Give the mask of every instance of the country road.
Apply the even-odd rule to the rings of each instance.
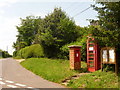
[[[55,83],[45,80],[42,78],[36,75],[22,67],[17,61],[11,58],[6,58],[8,59],[0,59],[0,88],[63,88],[65,87],[60,85],[56,83]]]

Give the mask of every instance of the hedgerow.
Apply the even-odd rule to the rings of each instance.
[[[24,58],[27,59],[25,58],[38,57],[36,58],[40,57],[44,57],[44,51],[41,45],[39,44],[33,44],[35,45],[28,46],[24,48],[21,49],[17,52],[15,57],[20,58]]]

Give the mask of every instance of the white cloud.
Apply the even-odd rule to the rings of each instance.
[[[0,49],[6,50],[8,49],[6,49],[8,45],[9,54],[10,52],[12,55],[13,50],[12,46],[13,42],[17,41],[16,40],[16,36],[17,32],[15,25],[18,25],[19,21],[19,19],[17,18],[10,18],[6,17],[3,15],[5,12],[4,8],[7,7],[9,7],[15,3],[16,3],[20,0],[0,0]]]
[[[18,2],[93,2],[93,0],[21,0]]]
[[[3,7],[8,5],[8,3],[2,2],[0,2],[0,7]]]
[[[4,10],[0,10],[0,14],[4,14],[6,12]]]
[[[13,42],[17,41],[16,40],[17,30],[15,26],[19,24],[20,22],[21,21],[17,18],[9,18],[3,17],[5,18],[0,17],[2,22],[0,22],[0,28],[1,26],[0,33],[0,49],[6,50],[7,46],[8,46],[9,53],[11,53],[12,55],[13,50],[12,46]]]
[[[8,6],[14,3],[18,2],[18,0],[0,0],[0,7],[3,7]]]

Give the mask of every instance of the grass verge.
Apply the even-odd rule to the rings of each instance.
[[[86,63],[82,62],[81,65],[82,68],[81,69],[76,71],[74,70],[70,70],[69,67],[69,61],[67,60],[61,60],[55,59],[57,60],[53,59],[55,60],[44,58],[31,58],[29,59],[24,60],[26,61],[21,62],[21,65],[27,69],[47,80],[52,81],[57,83],[61,83],[61,81],[67,78],[80,73],[84,73],[87,72],[86,67]],[[118,76],[114,75],[116,74],[112,72],[102,72],[99,70],[97,71],[89,74],[83,75],[78,79],[72,80],[71,80],[67,86],[73,88],[118,88]]]
[[[55,60],[55,59],[53,60],[45,58],[31,58],[29,59],[24,60],[26,61],[21,62],[21,65],[27,69],[31,71],[37,75],[38,75],[44,78],[45,79],[55,82],[60,83],[62,83],[60,82],[66,78],[79,73],[81,71],[77,70],[79,71],[71,70],[69,68],[69,61],[67,60],[57,60],[59,59]],[[83,62],[82,61],[83,65],[82,63],[83,66],[81,67],[86,67],[85,65],[87,65]],[[83,68],[82,71],[85,71],[85,69]]]
[[[69,84],[68,83],[68,87],[77,88],[118,88],[118,76],[115,75],[115,73],[108,71],[110,72],[101,72],[101,70],[97,70],[99,71],[93,72],[93,73],[81,76],[79,79],[75,80],[71,80]]]

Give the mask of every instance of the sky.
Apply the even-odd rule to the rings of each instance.
[[[20,25],[20,18],[26,18],[24,17],[32,15],[37,16],[41,16],[43,18],[48,14],[53,12],[54,8],[57,7],[61,7],[63,11],[65,11],[68,16],[74,20],[76,24],[82,27],[87,26],[89,25],[89,21],[86,20],[89,19],[97,19],[97,12],[91,8],[83,12],[82,11],[89,7],[90,7],[91,4],[95,4],[96,3],[91,0],[0,0],[0,49],[8,51],[11,55],[14,50],[12,47],[14,41],[15,43],[16,39],[16,35],[18,34],[16,27],[16,26]],[[81,12],[83,13],[80,13]]]

